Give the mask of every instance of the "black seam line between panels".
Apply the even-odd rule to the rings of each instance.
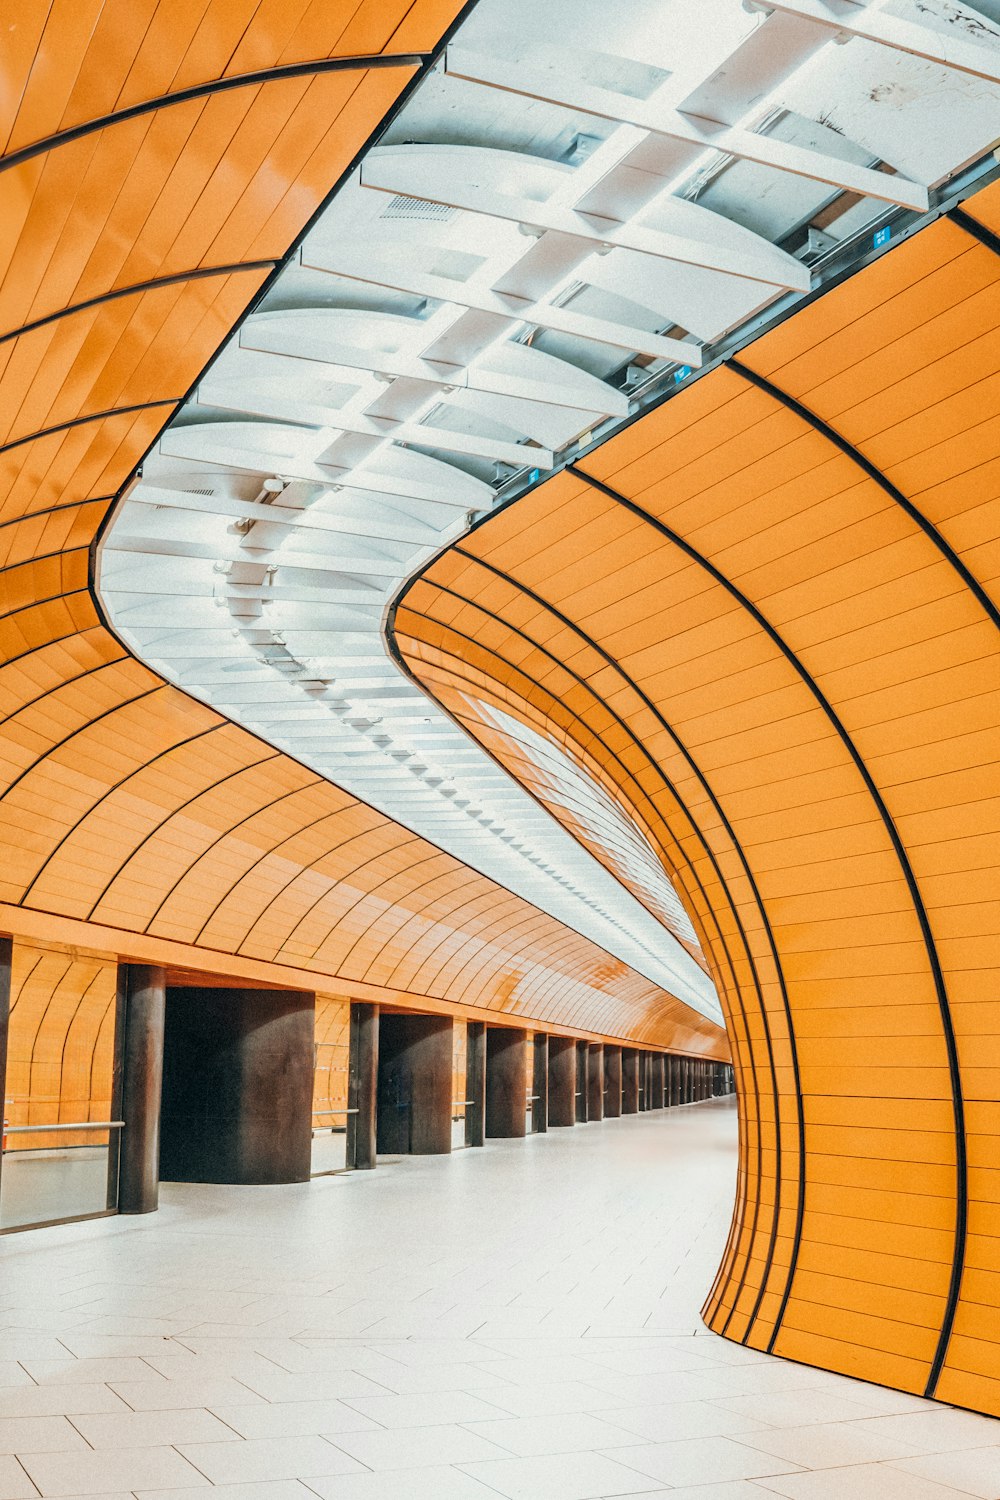
[[[765,929],[786,1014],[789,1008],[783,969],[767,913],[748,862],[729,820],[703,772],[675,731],[640,687],[608,653],[578,625],[551,603],[519,581],[514,580],[456,544],[452,550],[492,572],[548,611],[569,630],[588,643],[592,650],[627,683],[677,748],[706,794],[730,840],[752,892]],[[780,1202],[781,1152],[779,1106],[771,1032],[756,965],[748,946],[748,955],[758,996],[769,1059],[775,1120],[776,1188],[771,1244],[775,1243]],[[760,1096],[756,1078],[756,1064],[749,1041],[750,1033],[738,985],[736,991],[744,1024],[758,1109],[757,1115],[758,1181],[761,1177],[762,1155]],[[395,642],[393,627],[396,610],[405,598],[408,588],[394,601],[385,634],[398,665],[415,681]],[[728,1328],[737,1306],[749,1265],[749,1253],[744,1258],[744,1272],[722,1331]],[[750,1228],[750,1246],[756,1236],[760,1193],[754,1197],[753,1217]],[[755,1313],[749,1320],[743,1338],[745,1344],[753,1325]],[[729,891],[719,870],[722,889]],[[670,785],[660,767],[657,773]]]
[[[488,889],[478,891],[466,897],[448,912],[448,923],[454,922],[467,907],[475,903],[495,899],[495,891]],[[434,898],[427,895],[424,908],[406,907],[406,914],[399,922],[391,935],[396,936],[414,919],[427,920],[425,914],[426,906],[431,905]],[[456,873],[454,869],[443,871],[421,886],[421,894],[426,893],[438,880],[453,879]],[[372,928],[370,923],[352,944],[342,962],[345,966],[353,960],[355,949]],[[454,927],[451,932],[436,942],[427,952],[421,966],[431,961],[440,945],[454,935]],[[400,873],[388,877],[367,894],[372,895],[384,890],[385,886],[400,878]],[[407,877],[420,865],[427,862],[430,856],[426,856],[408,868]],[[402,960],[393,966],[386,983],[387,987],[391,986],[391,979]],[[533,908],[531,913],[537,916],[537,909]],[[487,881],[489,877],[480,877]]]
[[[664,783],[709,861],[726,897],[752,968],[753,960],[739,913],[716,859],[701,829],[694,819],[671,781],[617,713],[600,700],[594,689],[586,680],[525,632],[503,620],[479,602],[468,598],[436,581],[433,586],[440,592],[477,611],[512,634],[516,635],[562,670],[600,706],[602,711],[610,713],[614,721]],[[705,925],[714,925],[723,949],[732,983],[737,986],[736,971],[726,938],[697,869],[689,862],[690,872],[704,903],[706,914]],[[494,648],[489,652],[527,681],[527,674],[515,661]],[[657,808],[657,816],[661,818],[676,846],[683,851],[684,840],[675,832],[667,815]],[[627,780],[635,780],[635,776],[614,751],[610,753]],[[537,794],[521,784],[526,793],[551,817],[551,811]],[[445,627],[472,645],[478,644],[466,632],[457,630],[453,623]],[[507,774],[511,774],[496,755],[483,745],[483,752]],[[482,561],[481,567],[509,582],[508,577]],[[656,921],[660,921],[655,912],[650,912]],[[579,716],[574,713],[573,718],[580,722]],[[758,998],[763,999],[758,985]],[[448,712],[439,702],[443,712]]]
[[[43,876],[49,865],[58,855],[67,842],[96,810],[109,798],[136,777],[167,756],[214,732],[220,725],[214,724],[207,728],[185,737],[159,752],[141,765],[134,768],[107,788],[66,830],[46,856],[21,898],[23,902],[28,902],[33,888]],[[106,665],[110,666],[120,664],[116,662]],[[92,670],[103,670],[103,666]]]
[[[828,423],[795,398],[736,359],[729,359],[725,363],[731,370],[791,411],[824,437],[868,476],[899,506],[930,540],[974,596],[993,624],[1000,629],[1000,611],[982,586],[940,532],[904,494],[855,446]]]
[[[1000,610],[941,533],[877,466],[831,425],[799,401],[737,360],[728,360],[728,364],[736,373],[794,413],[824,437],[866,474],[919,528],[932,543],[973,595],[993,625],[1000,629]],[[934,1393],[946,1355],[960,1296],[964,1257],[965,1227],[961,1234],[962,1256],[954,1262],[943,1329],[943,1342],[938,1346],[926,1395]],[[955,1128],[965,1149],[964,1105],[956,1044],[949,1009],[943,1013],[952,1087],[959,1102]],[[953,210],[949,217],[1000,256],[1000,240],[962,210]],[[964,1220],[968,1209],[963,1205],[960,1212]],[[956,1235],[956,1257],[959,1243]]]
[[[785,1289],[785,1302],[789,1291],[801,1238],[805,1206],[805,1125],[798,1059],[790,1002],[777,945],[763,899],[742,846],[718,799],[708,786],[707,779],[699,773],[699,778],[709,794],[743,867],[767,933],[769,945],[778,978],[789,1043],[795,1087],[798,1156],[796,1217],[792,1256]],[[780,1104],[772,1036],[766,1006],[761,1002],[760,1010],[768,1052],[774,1114],[775,1164],[775,1200],[765,1267],[742,1340],[746,1344],[756,1323],[770,1277],[781,1210],[783,1153]],[[749,1272],[750,1256],[748,1252],[744,1257],[738,1285],[722,1330],[726,1334],[741,1299]],[[767,1348],[772,1350],[781,1326],[781,1312],[773,1322]],[[569,464],[568,470],[593,487],[605,488]],[[650,701],[649,707],[679,745],[677,737]],[[608,489],[608,496],[619,501],[624,499]],[[759,1197],[762,1175],[758,1173],[758,1191],[754,1198]],[[761,1121],[758,1115],[758,1140],[761,1134]],[[649,703],[636,684],[634,689]],[[753,1051],[748,1031],[748,1048]]]
[[[925,1396],[933,1396],[947,1351],[957,1306],[964,1266],[967,1225],[967,1158],[964,1102],[957,1047],[944,976],[922,895],[903,843],[886,804],[864,760],[829,700],[782,635],[724,573],[665,523],[607,485],[570,465],[569,471],[662,535],[718,582],[766,634],[795,671],[829,721],[850,756],[880,816],[902,872],[919,925],[937,997],[951,1080],[956,1162],[956,1217],[951,1277],[944,1320],[925,1389]],[[790,1292],[801,1241],[801,1216],[797,1228],[784,1296],[769,1347],[773,1346]],[[802,1106],[795,1041],[789,1017],[789,1030],[800,1119]],[[804,1172],[800,1174],[800,1202],[804,1185]]]
[[[107,503],[114,499],[113,495],[95,497],[53,505],[42,509],[29,511],[19,516],[0,522],[0,531],[12,526],[16,526],[43,516],[47,516],[69,510],[78,510],[85,506],[100,503]],[[84,550],[90,544],[83,544]],[[20,564],[13,564],[9,566],[17,566]]]
[[[1000,256],[1000,238],[997,234],[971,215],[964,208],[956,207],[948,211],[945,216],[972,237],[976,239],[996,255]]]
[[[427,53],[377,54],[327,58],[277,66],[214,79],[113,111],[53,134],[0,158],[0,171],[10,169],[61,146],[72,143],[111,126],[127,122],[166,108],[237,89],[336,72],[421,66],[427,59]]]
[[[0,672],[29,656],[45,650],[50,646],[79,638],[90,630],[99,630],[103,628],[95,624],[84,631],[75,629],[62,635],[49,638],[43,645],[30,647],[14,656],[5,658],[0,665]],[[32,698],[24,701],[12,712],[0,717],[0,727],[9,722],[24,710],[42,701],[59,688],[49,688]],[[63,679],[63,683],[74,683],[107,665],[119,664],[129,659],[126,652],[72,677]],[[70,598],[72,594],[59,594],[55,598]],[[86,594],[86,589],[75,590],[74,594]]]
[[[23,779],[45,763],[49,758],[80,735],[85,733],[96,724],[114,714],[164,690],[164,685],[157,685],[122,701],[85,722],[41,753],[12,780],[0,793],[0,802],[4,801]],[[15,904],[22,905],[23,897]]]
[[[724,892],[756,979],[753,958],[737,908],[713,853],[708,844],[702,831],[691,815],[674,786],[620,717],[605,704],[601,704],[602,709],[609,712],[619,727],[663,781],[708,859]],[[465,605],[469,605],[513,634],[519,637],[563,670],[596,701],[600,702],[593,688],[581,677],[525,632],[506,622],[477,602],[464,597],[440,583],[434,583],[435,588]],[[733,985],[737,986],[736,971],[726,938],[697,869],[689,863],[691,874],[704,902],[707,914],[706,925],[713,924],[721,943]],[[515,662],[492,647],[490,652],[521,676],[528,676]],[[657,816],[661,818],[678,848],[683,850],[683,841],[674,831],[667,816],[657,808]],[[482,751],[508,775],[513,774],[494,753],[481,744]],[[551,812],[538,795],[522,784],[523,790],[551,817]],[[612,752],[612,757],[627,778],[634,780],[634,775],[624,764],[618,755]],[[478,644],[464,632],[457,631],[453,624],[446,628],[472,645]],[[438,705],[464,732],[469,733],[440,702],[435,696]],[[484,562],[483,567],[509,582],[505,575],[501,574]],[[421,690],[426,693],[430,690],[424,685]]]
[[[737,905],[733,898],[714,853],[700,827],[689,811],[673,784],[642,743],[632,732],[617,713],[600,700],[594,688],[582,677],[526,632],[500,618],[480,603],[464,597],[441,583],[435,582],[434,587],[465,605],[469,605],[527,643],[564,671],[599,704],[603,711],[609,712],[622,731],[665,784],[694,833],[717,877],[720,888],[724,892],[750,967],[759,1002],[763,1009],[763,998],[758,970]],[[734,993],[743,1023],[744,1033],[749,1043],[749,1028],[735,966],[726,937],[714,908],[709,900],[697,869],[691,863],[690,868],[706,905],[709,919],[718,934],[732,981]],[[749,1048],[750,1070],[757,1117],[757,1164],[759,1177],[762,1169],[762,1144],[760,1132],[760,1094],[755,1055]],[[463,551],[463,555],[527,595],[532,593],[486,562]],[[527,675],[515,662],[494,648],[489,649],[522,677]],[[679,848],[683,849],[683,842],[674,832],[667,817],[658,808],[657,813],[663,820]],[[755,1236],[759,1199],[755,1199],[754,1216],[750,1233],[751,1244]],[[612,757],[629,779],[635,778],[615,752]],[[723,1258],[724,1265],[734,1238],[731,1226]],[[596,654],[601,654],[600,649],[576,627],[571,627],[581,637],[588,640]],[[491,751],[482,746],[484,752],[505,770],[506,774],[511,774]],[[417,680],[400,652],[403,668],[413,680]],[[471,639],[452,624],[447,627],[451,633],[461,634],[464,640]],[[544,806],[536,794],[525,789],[539,805]],[[454,718],[433,694],[442,711]],[[742,1077],[743,1063],[737,1052],[739,1069]],[[747,1145],[746,1140],[741,1140],[741,1156]],[[639,689],[634,687],[641,701],[645,701]],[[741,1158],[740,1171],[745,1172],[745,1164]],[[429,692],[427,687],[418,683],[422,691]],[[625,681],[629,680],[626,675],[618,670]],[[538,604],[544,603],[535,595]]]
[[[199,944],[205,931],[238,888],[259,866],[276,855],[284,846],[325,822],[338,817],[351,810],[352,803],[340,808],[329,809],[296,830],[280,839],[278,843],[267,849],[233,880],[223,891],[199,929],[194,942]],[[346,849],[357,840],[367,837],[377,828],[386,826],[387,820],[380,814],[382,822],[348,835],[332,846],[325,849],[307,865],[302,865],[277,889],[268,896],[267,905],[272,906],[296,880],[316,866],[320,861]],[[260,912],[245,930],[234,951],[237,955],[259,919]],[[359,868],[386,853],[386,848],[362,862]],[[408,834],[412,840],[417,841],[417,835]],[[322,778],[322,784],[333,785]],[[320,899],[329,894],[329,888]],[[353,804],[357,806],[357,799],[352,799]]]
[[[370,891],[363,891],[337,916],[336,921],[327,927],[322,937],[308,955],[308,960],[313,961],[339,924],[386,884],[399,876],[397,872],[380,881]],[[325,859],[334,854],[338,854],[356,840],[367,837],[373,830],[363,830],[320,854],[307,865],[302,866],[296,874],[271,898],[271,902],[283,895],[302,875],[310,873]],[[295,920],[284,941],[289,941],[331,895],[341,882],[333,878],[331,885],[321,892]],[[374,864],[399,848],[405,848],[408,842],[421,843],[419,837],[401,825],[396,825],[404,832],[410,835],[410,839],[396,845],[388,845],[366,858],[350,872],[352,877],[368,866]],[[432,852],[420,857],[410,869],[439,859],[442,852],[432,845]],[[248,940],[252,927],[241,941],[241,945]],[[343,972],[339,961],[337,973]]]
[[[110,290],[54,311],[0,335],[0,345],[11,341],[65,318],[115,301],[172,286],[190,282],[252,271],[271,271],[279,263],[273,258],[208,267],[202,267],[149,279],[142,282]]]
[[[553,605],[519,581],[514,580],[500,570],[456,544],[454,550],[518,590],[548,611],[568,629],[587,643],[590,647],[632,690],[677,746],[709,797],[729,835],[744,867],[749,872],[733,832],[705,779],[690,753],[647,696],[627,673],[579,625],[573,622]],[[698,826],[662,768],[655,762],[629,728],[618,720],[625,733],[640,750],[682,808],[711,862],[734,915],[749,963],[762,1016],[769,1057],[772,1080],[772,1100],[775,1113],[777,1175],[779,1185],[776,1191],[776,1205],[771,1237],[772,1245],[776,1235],[778,1207],[780,1203],[780,1174],[781,1148],[778,1133],[778,1101],[770,1029],[765,1007],[759,972],[735,903],[713,853]],[[750,1030],[739,984],[727,949],[735,990],[747,1044],[756,1110],[756,1149],[758,1182],[763,1179],[763,1146],[761,1128],[760,1090],[755,1055],[750,1043]],[[742,1292],[750,1257],[749,1250],[744,1259],[744,1272],[725,1323],[723,1333],[727,1330],[734,1315]],[[751,1248],[758,1232],[760,1197],[758,1193],[754,1197],[752,1217],[749,1226],[749,1244]],[[772,940],[770,945],[782,990],[784,983],[776,947]],[[547,650],[531,637],[516,631],[534,647],[556,661]],[[763,921],[767,926],[767,918],[758,894],[753,886]],[[753,1321],[752,1316],[744,1333],[744,1343],[750,1332]],[[590,684],[583,684],[594,698],[599,701]],[[556,662],[572,676],[576,676],[564,663]],[[617,715],[602,703],[601,707],[617,719]],[[517,630],[505,622],[499,621],[507,630]],[[732,1239],[731,1233],[726,1246],[727,1253]],[[439,584],[434,584],[446,592],[452,592]],[[480,605],[474,605],[484,613],[489,613]],[[704,896],[704,889],[699,882],[699,886]]]
[[[62,678],[56,687],[46,688],[34,696],[19,703],[16,709],[7,714],[0,716],[0,728],[6,727],[32,708],[59,693],[65,688],[75,689],[79,683],[120,664],[128,658],[120,656],[106,661],[99,662],[95,665]],[[74,639],[77,633],[73,632]]]
[[[195,792],[145,832],[142,839],[117,866],[89,908],[85,920],[94,920],[94,914],[112,887],[133,859],[140,855],[150,841],[174,818],[182,815],[202,797],[209,795],[220,787],[242,775],[247,774],[274,759],[280,758],[281,752],[269,748],[269,752],[257,760],[242,766]],[[168,754],[190,741],[185,741],[170,747],[154,760]],[[134,771],[131,775],[139,774],[155,761],[149,761]],[[214,733],[229,725],[217,724],[204,733]],[[117,785],[122,785],[130,778],[126,778]]]
[[[211,840],[176,878],[163,896],[142,931],[147,936],[158,918],[163,908],[172,897],[184,880],[188,878],[201,862],[238,830],[283,802],[309,791],[323,783],[323,778],[312,772],[312,779],[259,805]],[[183,811],[202,797],[211,793],[212,787],[198,793],[180,808],[170,813],[160,826],[166,826],[174,816]],[[247,774],[257,768],[258,762],[243,769]]]
[[[93,422],[167,406],[176,407],[181,398],[166,398],[153,401],[104,410],[79,417],[23,436],[0,446],[0,455],[37,440]],[[28,519],[27,516],[18,519]]]

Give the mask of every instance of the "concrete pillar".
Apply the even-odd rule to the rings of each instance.
[[[554,1127],[572,1126],[576,1121],[576,1044],[574,1039],[562,1036],[550,1036],[548,1043],[548,1123]]]
[[[161,967],[120,964],[118,972],[118,1000],[123,1016],[121,1107],[122,1128],[119,1159],[118,1204],[121,1213],[140,1214],[157,1210],[161,1151],[160,1147],[165,1025],[165,973]]]
[[[604,1116],[604,1051],[603,1044],[591,1042],[588,1046],[587,1103],[589,1120],[600,1121]]]
[[[470,1147],[483,1147],[485,1138],[486,1080],[486,1026],[484,1022],[468,1022],[466,1028],[466,1076],[465,1097],[468,1102],[465,1107],[465,1146]]]
[[[605,1043],[604,1052],[605,1078],[604,1113],[606,1118],[618,1118],[622,1111],[622,1047]]]
[[[488,1138],[522,1138],[526,1133],[526,1031],[522,1029],[490,1026],[487,1030],[486,1063],[487,1067],[485,1132]]]
[[[314,1078],[315,1003],[313,994],[295,991],[173,986],[166,993],[159,1175],[166,1181],[248,1184],[290,1183],[310,1180],[312,1113]],[[132,1004],[126,1030],[128,1055]]]
[[[542,1032],[535,1032],[533,1036],[532,1061],[531,1110],[531,1128],[533,1133],[545,1133],[548,1127],[548,1035]]]
[[[577,1041],[576,1046],[576,1119],[578,1123],[584,1123],[589,1119],[588,1110],[589,1078],[588,1043],[584,1041]]]
[[[451,1149],[451,1126],[453,1079],[453,1023],[450,1017],[381,1012],[379,1034],[377,1147],[379,1154],[448,1154]]]
[[[639,1108],[639,1054],[635,1048],[622,1048],[622,1115],[635,1114]]]
[[[348,1111],[346,1133],[346,1166],[351,1169],[372,1169],[376,1166],[377,1100],[379,1021],[378,1005],[351,1001],[350,1008],[348,1094]]]

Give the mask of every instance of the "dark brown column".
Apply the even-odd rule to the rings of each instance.
[[[638,1111],[639,1105],[638,1085],[639,1081],[639,1054],[635,1048],[622,1048],[622,1115],[634,1114]]]
[[[604,1116],[604,1048],[602,1043],[589,1043],[588,1048],[588,1096],[588,1119],[599,1122]]]
[[[641,1112],[646,1112],[650,1107],[649,1068],[650,1057],[647,1051],[639,1051],[639,1108]]]
[[[485,1130],[487,1138],[513,1138],[526,1136],[526,1031],[522,1029],[490,1026],[487,1030],[486,1064],[487,1068]]]
[[[312,1113],[314,1076],[315,1002],[312,992],[205,987],[171,987],[167,992],[161,1121],[160,1174],[163,1181],[251,1184],[271,1184],[308,1181],[311,1175]]]
[[[578,1123],[585,1123],[588,1119],[589,1071],[588,1050],[588,1043],[584,1041],[577,1041],[576,1046],[576,1119]]]
[[[5,1107],[6,1093],[6,1073],[9,1027],[13,939],[9,936],[2,936],[0,940],[0,1107]],[[3,1152],[0,1152],[0,1179],[2,1179]]]
[[[466,1031],[465,1146],[470,1147],[483,1147],[485,1138],[486,1074],[486,1025],[482,1022],[467,1022]]]
[[[663,1054],[654,1054],[651,1063],[652,1097],[652,1107],[658,1110],[664,1108],[665,1080],[665,1060]]]
[[[532,1133],[543,1133],[547,1131],[548,1123],[548,1037],[546,1033],[535,1032],[533,1036],[533,1048],[531,1123]]]
[[[693,1060],[685,1058],[684,1061],[684,1099],[685,1105],[694,1101],[694,1091]]]
[[[563,1036],[550,1036],[548,1046],[548,1125],[555,1127],[572,1126],[576,1121],[576,1061],[577,1053],[575,1039]]]
[[[606,1118],[618,1118],[622,1111],[622,1047],[605,1043],[604,1052],[605,1086],[604,1101],[604,1112]]]
[[[671,1106],[675,1106],[680,1102],[679,1093],[679,1076],[680,1072],[679,1059],[673,1055],[668,1058],[669,1092],[669,1102]]]
[[[379,1032],[377,1145],[379,1154],[448,1154],[450,1150],[453,1082],[453,1023],[450,1017],[381,1012]]]
[[[379,1016],[377,1004],[350,1002],[348,1109],[346,1132],[346,1166],[351,1169],[367,1170],[375,1167],[377,1158],[376,1142]]]
[[[118,1203],[120,1213],[141,1214],[157,1210],[160,1173],[160,1134],[165,1032],[165,973],[161,967],[120,964],[118,996],[123,1012],[123,1035],[121,1105],[122,1126],[119,1162]]]

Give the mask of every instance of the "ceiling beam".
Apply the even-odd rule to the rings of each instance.
[[[469,148],[433,147],[389,147],[374,150],[360,167],[359,183],[364,188],[449,206],[467,212],[514,222],[533,230],[563,234],[592,244],[595,249],[625,249],[795,291],[809,291],[812,279],[807,267],[766,240],[719,215],[677,199],[671,201],[688,215],[703,214],[707,233],[704,239],[613,220],[547,202],[503,193],[459,177],[460,152]]]
[[[453,47],[447,54],[446,67],[449,74],[480,85],[572,109],[577,112],[631,126],[708,151],[715,151],[923,213],[930,206],[926,187],[908,179],[861,166],[737,126],[730,126],[609,90],[575,80],[570,69],[560,74],[535,74],[519,64],[515,67],[490,55]]]

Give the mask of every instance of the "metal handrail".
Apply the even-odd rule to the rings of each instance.
[[[342,1109],[331,1109],[318,1111],[316,1110],[312,1111],[312,1117],[320,1117],[340,1115],[351,1115],[360,1113],[357,1108],[344,1108]]]
[[[124,1121],[117,1120],[104,1122],[74,1122],[43,1125],[9,1126],[4,1129],[4,1135],[32,1133],[51,1133],[71,1131],[82,1132],[90,1132],[109,1129],[120,1129],[124,1127]]]
[[[466,1099],[464,1100],[460,1100],[452,1101],[452,1107],[470,1106],[478,1102],[474,1099]]]

